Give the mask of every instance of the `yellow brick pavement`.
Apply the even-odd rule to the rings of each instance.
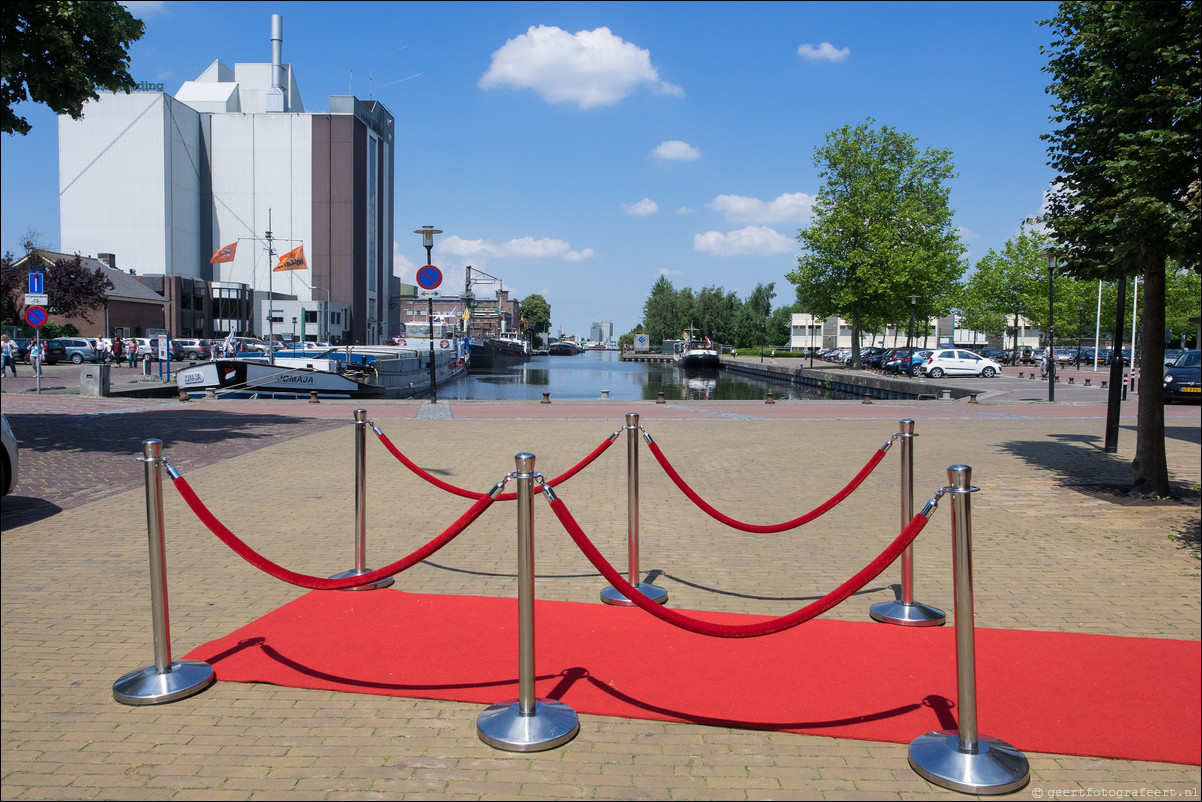
[[[152,661],[143,492],[139,486],[4,528],[2,540],[3,799],[950,799],[964,796],[932,786],[908,768],[905,745],[585,716],[576,739],[549,753],[511,754],[489,748],[475,736],[476,705],[225,683],[170,706],[126,707],[110,699],[113,680]],[[1039,416],[1017,406],[1000,414],[919,418],[915,478],[919,504],[945,483],[948,464],[973,466],[977,625],[1198,640],[1200,633],[1197,495],[1183,503],[1136,503],[1081,491],[1085,483],[1123,481],[1135,442],[1125,429],[1119,455],[1102,454],[1097,414]],[[780,535],[735,534],[698,511],[670,484],[645,448],[641,454],[641,567],[670,592],[673,607],[781,615],[824,593],[870,560],[899,526],[896,449],[848,503],[799,531]],[[846,482],[909,414],[907,406],[887,407],[830,402],[817,420],[814,404],[779,405],[781,417],[755,420],[749,406],[705,418],[643,420],[658,445],[697,491],[734,517],[768,523],[803,513]],[[288,436],[188,470],[187,479],[227,525],[273,559],[295,570],[323,575],[353,567],[353,455],[349,427],[307,431],[299,413]],[[530,408],[509,409],[510,419],[469,419],[484,406],[452,405],[454,420],[418,420],[419,404],[373,406],[372,417],[405,454],[444,480],[482,490],[513,469],[513,454],[529,450],[548,477],[572,465],[622,423],[623,407],[603,406],[573,419],[519,420]],[[302,592],[255,571],[214,540],[168,486],[165,501],[172,640],[176,656],[276,608]],[[380,565],[412,550],[457,517],[467,504],[413,477],[368,436],[368,563]],[[491,510],[454,544],[398,578],[397,587],[416,592],[515,596],[512,507]],[[1013,797],[1130,793],[1199,794],[1199,767],[1029,753],[1033,782]],[[625,438],[559,491],[587,532],[612,556],[626,546]],[[565,538],[539,537],[538,597],[594,603],[603,584]],[[916,597],[951,610],[949,517],[942,509],[916,548]],[[1174,479],[1188,489],[1201,481],[1197,414],[1177,416],[1167,447]],[[892,569],[827,617],[863,621],[869,604],[891,596]],[[550,532],[557,524],[538,503],[535,531]],[[129,422],[151,436],[153,410]]]

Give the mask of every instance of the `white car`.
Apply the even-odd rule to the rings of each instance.
[[[18,475],[18,446],[13,432],[5,416],[0,415],[0,433],[2,433],[3,449],[0,465],[0,494],[7,495],[16,487]]]
[[[990,378],[1001,372],[1001,365],[993,360],[970,351],[961,349],[940,349],[932,352],[922,364],[919,369],[921,373],[932,378],[939,378],[943,376],[968,375]]]

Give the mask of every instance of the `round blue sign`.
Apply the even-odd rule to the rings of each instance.
[[[437,288],[441,284],[443,276],[441,270],[434,265],[428,264],[418,269],[416,276],[417,284],[424,289],[432,290]]]
[[[30,306],[25,311],[25,318],[27,323],[34,328],[42,327],[47,321],[47,315],[46,311],[43,307],[35,306]]]

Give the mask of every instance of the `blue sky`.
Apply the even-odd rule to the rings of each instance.
[[[920,147],[951,150],[958,173],[950,196],[970,262],[1003,245],[1024,219],[1037,214],[1052,177],[1040,135],[1050,130],[1045,61],[1038,50],[1050,33],[1035,22],[1055,15],[1055,2],[579,3],[136,2],[127,4],[147,25],[146,35],[132,47],[132,76],[175,92],[218,58],[227,64],[270,61],[270,15],[284,16],[283,60],[293,65],[306,111],[327,111],[329,95],[350,93],[382,102],[397,119],[395,271],[411,284],[426,255],[414,230],[428,224],[444,231],[432,252],[451,294],[461,287],[464,264],[498,276],[516,297],[540,292],[552,306],[552,329],[587,336],[591,320],[609,320],[618,334],[638,324],[649,288],[663,274],[678,287],[720,286],[745,298],[757,283],[775,282],[776,306],[793,302],[794,289],[785,276],[797,262],[797,231],[808,223],[809,202],[821,187],[811,157],[828,132],[871,118],[917,136]],[[59,247],[56,120],[46,109],[27,103],[16,107],[34,126],[29,136],[2,136],[2,248],[15,252],[26,229],[38,230],[48,246]]]

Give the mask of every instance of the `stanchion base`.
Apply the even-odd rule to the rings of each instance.
[[[394,584],[394,577],[386,577],[375,582],[340,589],[346,591],[365,591],[379,589],[388,587]],[[371,572],[368,570],[362,570],[353,569],[330,576],[329,579],[342,579],[356,576],[360,576]]]
[[[167,671],[159,674],[154,665],[126,674],[113,684],[113,697],[115,701],[129,705],[147,705],[168,703],[191,696],[207,688],[215,679],[215,672],[209,664],[203,661],[184,660],[171,662]]]
[[[1002,794],[1014,791],[1026,785],[1030,778],[1029,763],[1024,754],[1008,743],[985,735],[979,735],[976,753],[966,753],[960,750],[958,730],[942,730],[928,733],[918,737],[909,745],[909,763],[917,773],[935,785],[970,794]]]
[[[489,706],[477,717],[477,733],[481,740],[497,749],[519,752],[541,751],[557,747],[571,740],[579,730],[579,721],[576,712],[565,703],[548,699],[536,699],[533,715],[521,715],[518,700],[510,700]]]
[[[870,617],[879,622],[904,626],[919,627],[936,626],[944,624],[946,620],[946,613],[939,609],[915,602],[907,603],[896,601],[877,603],[870,607]]]
[[[635,588],[651,601],[661,604],[666,603],[668,595],[667,590],[648,583],[639,583]],[[600,598],[604,603],[619,606],[634,606],[634,602],[628,598],[614,587],[610,586],[601,591]]]

